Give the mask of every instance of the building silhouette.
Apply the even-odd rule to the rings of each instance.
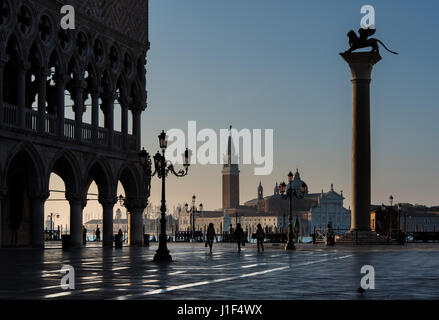
[[[103,245],[112,246],[113,224],[113,207],[117,200],[117,185],[120,180],[125,190],[125,206],[129,212],[131,244],[142,245],[142,214],[149,196],[138,158],[141,142],[141,115],[146,107],[146,54],[149,48],[148,33],[148,1],[126,0],[68,0],[3,0],[0,23],[0,238],[2,246],[44,246],[44,204],[49,195],[49,180],[52,173],[59,175],[65,183],[65,196],[70,206],[71,245],[81,246],[82,211],[87,202],[87,191],[92,181],[97,183],[103,215]],[[60,26],[60,8],[66,4],[74,6],[76,14],[76,30],[63,30]],[[121,113],[121,132],[115,130],[115,109]],[[91,124],[85,121],[85,114],[91,114]]]

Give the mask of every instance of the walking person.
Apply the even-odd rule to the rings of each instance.
[[[257,250],[259,253],[261,248],[263,253],[264,250],[264,245],[263,245],[265,237],[265,233],[260,223],[259,225],[258,223],[257,228],[256,234],[257,244]]]
[[[240,223],[239,222],[236,226],[236,230],[234,232],[235,239],[238,245],[238,252],[241,252],[241,246],[244,236],[244,232],[242,228]]]
[[[87,237],[87,230],[83,224],[82,229],[83,245],[86,245]]]
[[[207,240],[206,238],[207,245],[208,245],[210,249],[210,253],[212,253],[212,249],[214,240],[215,238],[217,243],[218,241],[217,237],[213,223],[210,223],[207,229],[206,236]]]
[[[98,225],[95,234],[96,232],[96,241],[99,242],[101,241],[101,232],[99,228],[99,227]]]

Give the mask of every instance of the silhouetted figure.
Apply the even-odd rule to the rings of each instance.
[[[241,223],[238,223],[234,232],[235,239],[238,245],[238,252],[241,252],[241,246],[244,236],[244,232],[240,224]]]
[[[86,245],[86,242],[87,230],[84,225],[82,228],[83,244],[84,245]]]
[[[212,249],[214,240],[215,238],[218,243],[218,241],[215,230],[213,223],[210,223],[207,230],[206,236],[207,240],[206,241],[210,249],[210,253],[212,253]]]
[[[95,234],[96,232],[96,241],[99,242],[101,241],[101,232],[98,226],[97,227]]]
[[[257,250],[259,253],[261,248],[262,250],[263,252],[264,250],[264,245],[263,245],[265,237],[265,233],[260,223],[259,225],[258,223],[257,228],[256,234],[257,246]]]

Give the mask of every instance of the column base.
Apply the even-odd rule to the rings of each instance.
[[[172,258],[168,250],[164,251],[157,250],[157,251],[154,257],[153,261],[156,262],[160,262],[158,263],[165,262],[172,262]]]
[[[108,248],[112,248],[113,246],[113,242],[105,242],[104,240],[103,245],[103,247]]]
[[[293,244],[295,243],[286,243],[285,247],[284,248],[285,251],[292,251],[296,249],[295,245]]]

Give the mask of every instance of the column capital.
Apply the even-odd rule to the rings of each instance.
[[[374,65],[379,62],[382,58],[378,52],[360,52],[350,53],[344,52],[346,53],[340,53],[340,56],[348,63],[351,70],[351,80],[371,80],[371,73]]]
[[[122,96],[118,97],[118,100],[120,104],[123,108],[129,108],[129,105],[132,103],[133,99],[125,96]]]
[[[58,84],[66,84],[69,80],[69,78],[67,74],[60,73],[56,73],[54,77],[55,83]]]
[[[100,96],[103,92],[103,88],[100,86],[98,87],[93,87],[90,92],[90,94],[92,97],[93,98],[99,98]]]
[[[47,200],[49,198],[50,194],[49,192],[41,192],[35,191],[37,192],[30,192],[29,197],[33,200],[41,201],[43,202]]]
[[[26,72],[31,69],[31,63],[28,61],[20,60],[18,63],[18,69]]]
[[[114,206],[117,202],[117,197],[115,196],[113,197],[99,197],[99,203],[103,206]]]
[[[7,192],[7,189],[5,188],[0,188],[0,199],[6,196]]]
[[[118,95],[116,91],[112,92],[105,92],[101,93],[101,99],[104,100],[113,100],[113,101],[117,99],[118,99]]]
[[[76,193],[66,193],[65,197],[70,204],[79,204],[83,206],[85,206],[87,201],[85,195],[83,195]]]
[[[139,211],[142,212],[146,208],[147,204],[148,201],[145,199],[133,199],[128,198],[125,202],[125,206],[131,214],[131,212],[137,212]]]
[[[87,88],[87,81],[83,80],[71,80],[70,83],[71,87],[76,90],[83,90]]]
[[[0,53],[0,65],[3,65],[3,67],[5,63],[6,64],[9,60],[9,56],[8,54]]]
[[[36,69],[36,74],[39,76],[43,76],[47,77],[51,74],[50,69],[44,68],[45,67]]]

